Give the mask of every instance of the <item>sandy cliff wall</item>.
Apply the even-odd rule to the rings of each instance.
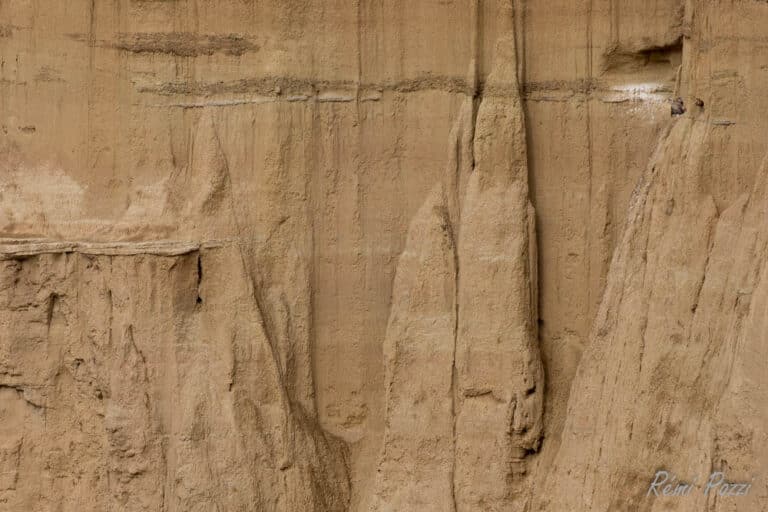
[[[498,0],[406,1],[0,0],[0,226],[3,266],[0,392],[5,396],[0,447],[0,507],[15,510],[639,510],[662,506],[640,499],[656,468],[666,465],[682,474],[732,459],[735,477],[759,477],[763,379],[753,362],[761,354],[760,286],[764,253],[764,172],[768,5],[757,0]],[[684,117],[670,118],[670,99],[680,95],[688,108]],[[764,507],[765,491],[738,506]],[[675,501],[678,510],[700,510],[702,502]],[[731,419],[734,409],[750,411],[737,426]]]
[[[230,245],[197,246],[186,244],[73,245],[21,242],[3,247],[2,276],[2,420],[3,508],[16,510],[345,510],[349,497],[346,450],[340,441],[322,432],[307,412],[290,400],[285,374],[276,361],[274,339],[269,335],[237,247]]]
[[[766,5],[754,2],[732,2],[727,8],[709,3],[689,2],[684,23],[685,57],[680,90],[689,106],[685,116],[674,121],[660,143],[632,197],[626,229],[614,255],[600,309],[572,387],[560,448],[550,468],[541,493],[535,493],[534,510],[762,510],[767,502],[765,478],[765,372],[756,368],[766,347],[765,330],[766,194],[765,127],[766,87],[754,59],[764,58],[765,46],[758,38],[734,36],[768,24]],[[697,489],[684,498],[648,499],[649,479],[658,469],[670,473],[679,482],[692,483]],[[742,482],[753,487],[746,496],[734,496],[720,484],[707,494],[706,485],[718,471],[726,482]]]

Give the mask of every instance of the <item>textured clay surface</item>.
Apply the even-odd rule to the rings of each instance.
[[[35,512],[760,512],[768,509],[768,17],[768,1],[747,0],[0,0],[0,512]],[[652,486],[661,471],[670,476],[670,492]],[[713,473],[723,481],[705,492]]]

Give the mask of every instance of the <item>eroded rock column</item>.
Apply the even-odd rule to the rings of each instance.
[[[501,38],[496,49],[496,65],[487,83],[474,126],[472,100],[464,104],[452,134],[445,182],[448,194],[438,185],[412,222],[406,247],[399,261],[386,344],[387,392],[387,424],[378,470],[374,510],[438,510],[443,511],[512,510],[524,504],[526,457],[538,449],[542,433],[543,375],[536,329],[536,262],[534,212],[529,202],[524,123],[518,88],[514,35]]]
[[[458,247],[459,261],[457,355],[456,463],[455,490],[458,510],[508,510],[518,497],[527,454],[537,450],[542,432],[543,374],[536,330],[536,259],[533,209],[529,203],[524,120],[518,91],[514,36],[508,35],[496,45],[495,64],[478,111],[474,142],[475,168],[469,180],[462,215]]]

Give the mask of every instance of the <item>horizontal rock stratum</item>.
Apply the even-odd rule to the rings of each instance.
[[[647,512],[668,511],[756,512],[768,509],[768,5],[762,0],[397,0],[342,2],[330,0],[0,0],[0,512]]]

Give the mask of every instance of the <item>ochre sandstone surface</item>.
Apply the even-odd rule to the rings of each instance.
[[[768,1],[752,0],[0,0],[0,512],[150,511],[190,512],[549,512],[764,511],[768,503]],[[648,492],[659,470],[696,486],[685,496]],[[712,472],[751,486],[741,497],[703,491]]]

